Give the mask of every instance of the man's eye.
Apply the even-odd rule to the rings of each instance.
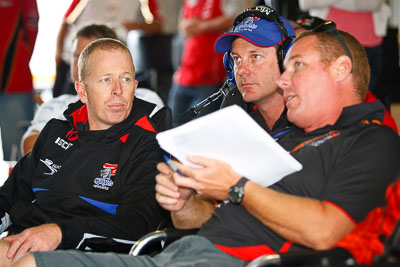
[[[100,80],[102,83],[106,83],[112,80],[108,77],[103,77],[105,78],[101,78]]]
[[[236,63],[241,61],[242,60],[238,57],[232,57],[233,61]]]
[[[124,77],[123,76],[122,81],[126,82],[129,82],[131,80],[130,77]]]
[[[296,67],[300,67],[303,66],[303,63],[298,61],[296,61],[295,64]]]
[[[253,55],[253,58],[257,60],[257,59],[261,58],[261,56],[257,54]]]

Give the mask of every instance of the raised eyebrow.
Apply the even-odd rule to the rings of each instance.
[[[301,58],[302,58],[302,55],[298,54],[294,54],[296,55],[291,55],[288,59],[287,61],[288,63],[296,59]]]
[[[257,50],[252,50],[248,52],[251,54],[262,54],[262,50],[255,49]]]
[[[127,75],[134,76],[131,72],[123,72],[122,75]]]

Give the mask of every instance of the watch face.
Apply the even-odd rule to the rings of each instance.
[[[229,200],[233,203],[241,203],[244,194],[244,190],[243,187],[233,186],[235,187],[232,187],[228,194],[229,198]]]

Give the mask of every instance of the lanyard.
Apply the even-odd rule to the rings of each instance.
[[[310,144],[315,146],[323,143],[328,140],[338,136],[341,132],[337,130],[331,130],[329,132],[319,136],[310,139],[303,142],[299,144],[291,150],[290,149],[290,153],[293,153]],[[287,128],[277,133],[272,136],[276,142],[277,141],[278,141],[280,137],[289,132],[293,131],[293,128]]]
[[[338,130],[330,130],[328,133],[312,138],[301,143],[292,149],[290,152],[291,153],[295,152],[308,145],[312,145],[317,146],[331,139],[340,135],[340,131]],[[278,142],[279,137],[287,133],[291,132],[294,128],[287,128],[272,136],[276,142],[277,140]],[[364,120],[360,122],[363,124],[367,124],[365,125],[372,124],[376,124],[380,125],[382,123],[378,120],[373,119],[371,120]]]
[[[332,130],[327,133],[310,139],[303,142],[298,145],[291,150],[290,153],[291,153],[295,152],[308,145],[312,145],[316,146],[321,144],[331,139],[340,135],[340,131],[336,130]]]
[[[294,129],[290,128],[287,128],[279,132],[272,136],[275,141],[276,141],[279,139],[277,138],[283,135],[292,131]]]

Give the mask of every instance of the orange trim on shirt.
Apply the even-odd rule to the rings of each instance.
[[[337,208],[338,209],[352,221],[355,226],[357,224],[355,220],[341,207],[334,203],[326,200],[325,200],[321,202],[329,204]]]

